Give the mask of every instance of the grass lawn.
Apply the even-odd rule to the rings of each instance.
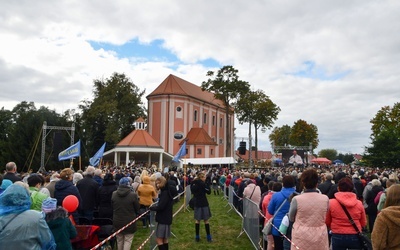
[[[200,242],[195,242],[195,228],[193,216],[193,210],[182,210],[174,217],[172,227],[172,233],[177,237],[171,236],[169,244],[169,249],[197,249],[201,250],[206,249],[255,249],[244,232],[238,239],[238,237],[241,232],[241,227],[242,219],[232,208],[231,212],[227,201],[222,198],[222,193],[218,196],[212,194],[207,196],[210,206],[212,217],[210,220],[210,226],[213,242],[209,243],[206,239],[206,234],[203,222],[200,226]],[[149,235],[149,229],[143,229],[141,221],[137,222],[138,229],[134,237],[132,249],[137,249],[140,245]],[[183,202],[183,196],[180,201],[174,205],[174,210],[179,209]],[[141,249],[148,249],[151,247],[147,244]]]

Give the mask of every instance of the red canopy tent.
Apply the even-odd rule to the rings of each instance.
[[[331,161],[329,159],[325,158],[316,158],[310,161],[313,163],[324,164],[331,164]]]

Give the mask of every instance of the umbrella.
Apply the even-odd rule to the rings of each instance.
[[[343,161],[342,161],[338,159],[337,159],[333,161],[333,163],[338,164],[343,164]]]

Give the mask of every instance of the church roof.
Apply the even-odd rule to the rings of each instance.
[[[208,134],[203,128],[192,128],[188,133],[186,137],[187,142],[185,143],[188,145],[217,145],[217,143],[213,141],[211,137]]]
[[[140,147],[146,147],[161,148],[161,147],[156,141],[146,130],[141,130],[138,129],[134,130],[117,144],[117,147],[123,146]]]
[[[147,96],[147,98],[162,95],[178,95],[185,96],[207,102],[216,105],[220,107],[224,107],[224,103],[222,101],[215,98],[213,93],[206,91],[202,91],[201,87],[189,82],[174,75],[170,74],[156,89]]]

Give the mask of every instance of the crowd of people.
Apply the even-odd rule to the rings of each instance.
[[[399,229],[400,193],[399,176],[395,169],[381,169],[340,165],[334,165],[307,167],[301,165],[245,170],[230,168],[203,168],[190,166],[185,176],[182,169],[161,174],[156,167],[88,167],[83,171],[74,172],[71,168],[45,173],[18,174],[16,164],[11,162],[6,165],[6,171],[0,178],[0,240],[13,240],[22,243],[23,234],[13,239],[4,238],[6,230],[17,230],[13,225],[14,217],[33,214],[31,218],[23,223],[29,229],[29,223],[40,223],[42,231],[32,231],[40,240],[36,241],[37,249],[42,249],[44,245],[60,249],[71,247],[70,239],[74,238],[76,234],[66,211],[62,206],[63,199],[69,195],[75,195],[80,203],[77,210],[71,214],[77,224],[82,217],[90,222],[94,217],[108,218],[113,221],[114,230],[119,230],[138,216],[150,210],[156,211],[156,241],[159,249],[168,249],[171,231],[173,198],[189,184],[195,198],[194,219],[194,241],[201,241],[200,227],[203,220],[207,241],[213,242],[210,226],[211,212],[206,195],[220,195],[224,187],[232,186],[234,191],[233,204],[239,212],[243,212],[243,198],[247,198],[259,205],[263,226],[272,219],[273,229],[264,236],[265,248],[270,250],[291,249],[354,249],[360,248],[359,232],[370,232],[374,249],[396,249],[400,247],[400,241],[395,232]],[[117,235],[118,249],[130,249],[134,235],[138,226],[134,223]],[[143,216],[141,225],[145,228],[153,227],[148,216]],[[66,232],[60,234],[60,222]],[[350,221],[354,221],[355,228]]]

